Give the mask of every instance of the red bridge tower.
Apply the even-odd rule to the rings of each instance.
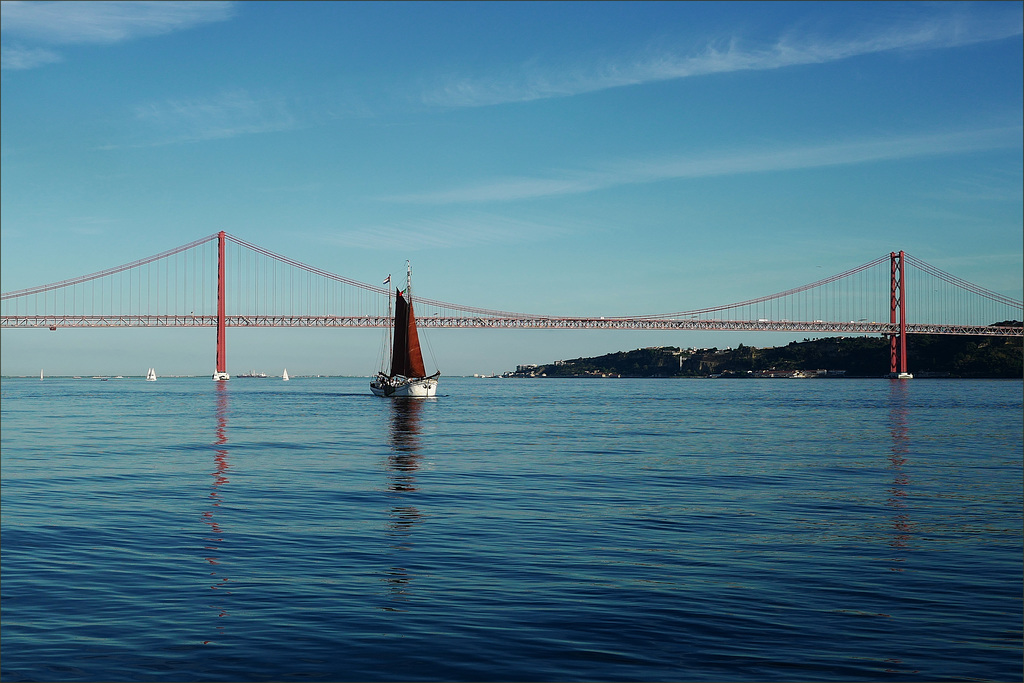
[[[889,335],[890,341],[890,378],[909,379],[913,376],[907,372],[906,328],[906,291],[904,275],[904,251],[891,252],[890,323],[899,325],[898,333]]]
[[[215,381],[225,381],[231,379],[226,370],[226,330],[225,307],[225,232],[221,230],[218,234],[218,281],[217,294],[218,298],[217,321],[216,368],[212,378]]]

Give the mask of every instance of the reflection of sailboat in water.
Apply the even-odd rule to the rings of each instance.
[[[390,371],[386,373],[381,370],[370,386],[373,395],[392,397],[435,397],[439,375],[439,371],[428,377],[425,370],[412,303],[411,288],[411,267],[407,264],[407,290],[396,290],[396,295]]]
[[[894,475],[887,503],[894,511],[893,522],[893,534],[889,542],[890,547],[902,555],[912,536],[913,526],[907,513],[906,488],[910,483],[904,467],[907,463],[909,448],[907,397],[908,385],[904,383],[892,383],[890,389],[890,431],[892,442],[889,458]],[[904,557],[894,557],[893,562],[904,562]],[[891,567],[891,571],[904,571],[899,567]]]
[[[210,565],[210,574],[214,582],[209,588],[230,595],[230,590],[225,590],[229,579],[221,574],[220,563],[217,555],[220,549],[219,544],[223,542],[222,529],[214,514],[222,503],[220,488],[229,481],[227,474],[229,469],[227,443],[228,385],[224,383],[216,383],[216,437],[214,443],[214,458],[215,470],[210,475],[214,477],[209,496],[211,508],[203,513],[204,523],[208,525],[210,534],[204,539],[208,544],[203,547],[208,554],[205,559]],[[217,613],[218,618],[226,617],[228,613],[224,608],[216,605],[216,601],[209,606]],[[223,624],[217,624],[217,633],[222,635],[224,628]],[[207,644],[213,641],[203,641]]]
[[[393,451],[388,457],[387,464],[389,493],[404,498],[418,490],[415,475],[420,466],[420,415],[423,405],[421,401],[394,401],[391,407],[391,419],[389,439]],[[399,553],[409,552],[413,547],[411,537],[413,528],[422,516],[418,508],[399,498],[389,511],[386,534],[390,541],[389,548]],[[402,561],[384,571],[384,580],[393,598],[402,599],[408,594],[412,579]],[[393,612],[393,608],[384,608]]]
[[[388,458],[389,480],[389,489],[393,491],[416,491],[414,472],[419,468],[420,430],[420,415],[423,405],[420,401],[395,401],[391,407],[391,419],[389,439],[393,452]]]

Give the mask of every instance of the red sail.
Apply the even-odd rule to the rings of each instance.
[[[394,334],[391,365],[391,376],[398,375],[406,375],[408,308],[400,290],[396,290],[397,294],[394,324]]]
[[[391,376],[400,375],[411,378],[425,377],[425,370],[411,301],[407,302],[403,296],[402,292],[397,290],[394,331],[394,343],[392,353]]]
[[[410,295],[408,306],[407,341],[407,348],[406,355],[408,372],[405,376],[418,378],[426,376],[422,354]]]

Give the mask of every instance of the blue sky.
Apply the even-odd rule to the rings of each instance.
[[[187,3],[2,3],[2,140],[0,276],[3,292],[61,280],[145,257],[223,229],[272,251],[357,280],[376,283],[412,259],[421,296],[479,307],[567,315],[602,315],[676,311],[742,300],[804,284],[902,249],[962,278],[1018,299],[1022,297],[1022,79],[1022,3]],[[171,374],[212,371],[212,330],[4,330],[1,345],[3,373],[139,374],[155,364]],[[690,333],[446,331],[427,331],[436,360],[445,374],[503,371],[516,365],[656,345],[709,346],[786,344],[781,336]],[[228,330],[229,371],[373,373],[381,334],[376,330]]]

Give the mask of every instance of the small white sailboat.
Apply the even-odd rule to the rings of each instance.
[[[155,371],[152,367],[147,370],[146,379],[148,381],[156,381],[157,377]]]
[[[440,372],[427,376],[425,370],[412,304],[411,287],[411,267],[407,264],[407,287],[405,291],[396,290],[396,301],[390,371],[386,374],[382,369],[370,385],[371,392],[376,396],[393,397],[409,397],[422,398],[435,396]]]
[[[44,376],[43,374],[43,370],[41,368],[40,375],[40,380],[43,380]]]
[[[290,379],[286,368],[283,370],[282,380],[287,381]]]

